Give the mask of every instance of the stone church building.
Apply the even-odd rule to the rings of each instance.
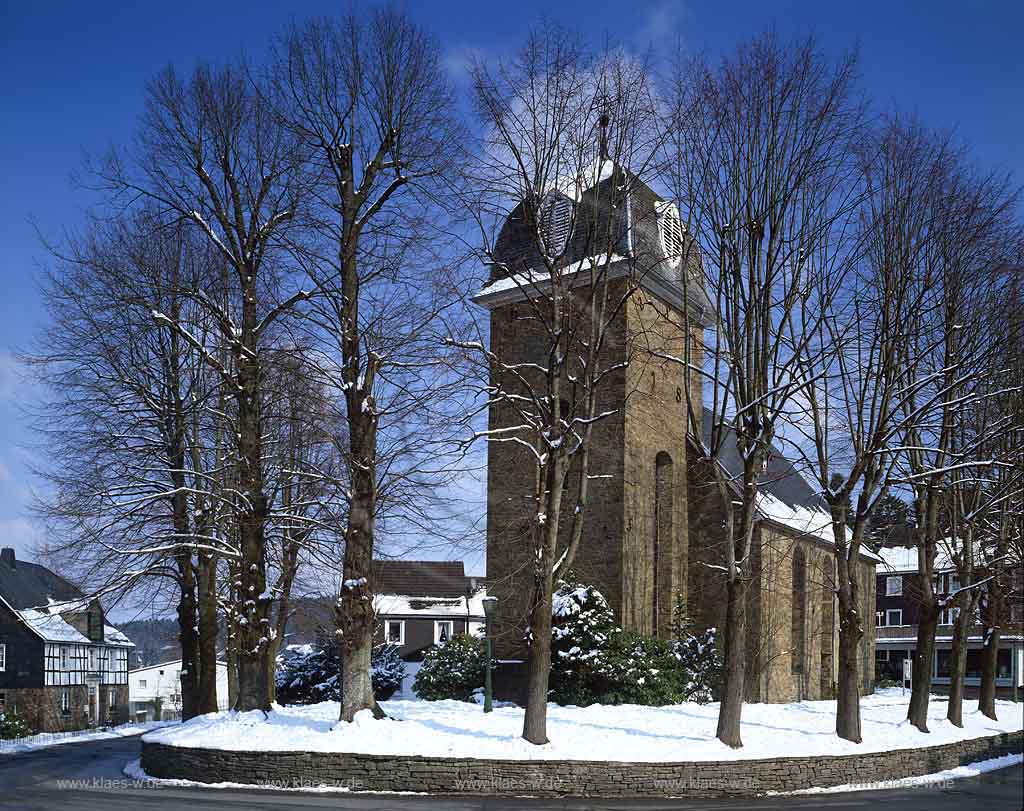
[[[602,355],[609,372],[598,392],[596,413],[612,412],[595,425],[591,449],[591,489],[574,575],[603,592],[624,629],[665,637],[678,594],[698,627],[724,627],[725,583],[717,564],[723,560],[721,505],[706,465],[688,431],[688,400],[700,408],[700,375],[685,375],[681,364],[664,358],[689,356],[691,365],[699,365],[707,332],[716,320],[703,289],[700,256],[680,222],[678,209],[628,172],[606,160],[594,172],[593,184],[577,193],[552,191],[543,199],[541,232],[545,245],[556,245],[560,264],[586,288],[598,233],[610,299],[625,301],[615,314]],[[748,609],[747,699],[751,701],[785,701],[830,697],[836,680],[837,638],[832,580],[831,523],[811,487],[780,454],[774,453],[763,480],[760,520],[752,554]],[[536,469],[528,450],[512,442],[488,443],[487,577],[489,593],[499,598],[495,628],[496,654],[505,672],[498,683],[516,684],[517,661],[523,660],[531,582],[530,532]],[[490,312],[490,348],[506,363],[546,363],[549,342],[530,313],[529,296],[543,294],[543,285],[521,282],[542,265],[535,235],[519,205],[509,214],[495,243],[490,281],[473,299]],[[876,557],[866,551],[859,563],[865,617],[873,616]],[[862,649],[863,691],[870,692],[874,674],[873,627],[867,627]],[[514,425],[510,408],[496,399],[489,413],[490,430]],[[739,463],[734,449],[721,462],[728,468]],[[563,503],[573,505],[571,490]]]

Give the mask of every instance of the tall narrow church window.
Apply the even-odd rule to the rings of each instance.
[[[665,202],[658,205],[658,227],[662,250],[665,258],[674,264],[678,264],[683,252],[683,231],[678,208],[673,202]]]
[[[654,636],[667,631],[670,620],[670,608],[672,603],[671,586],[671,568],[674,550],[673,535],[673,516],[674,494],[673,462],[668,453],[661,452],[656,455],[655,466],[655,488],[654,533],[652,555],[652,628]]]
[[[540,234],[544,252],[549,258],[556,258],[564,254],[572,230],[573,202],[567,197],[557,192],[549,192],[542,200],[540,210]]]
[[[806,646],[805,642],[807,578],[806,571],[806,555],[803,549],[798,548],[794,551],[792,565],[792,632],[791,639],[792,645],[791,668],[793,673],[804,673],[806,669]]]

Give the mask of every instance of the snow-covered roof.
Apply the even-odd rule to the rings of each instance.
[[[468,599],[468,608],[466,597],[455,598],[445,597],[391,595],[374,595],[374,612],[379,616],[396,616],[451,617],[462,618],[469,617],[482,619],[484,615],[482,599],[488,595],[485,589],[481,589]]]
[[[761,518],[793,530],[803,536],[809,536],[832,547],[834,540],[831,515],[819,494],[781,451],[772,446],[766,470],[760,479],[756,507]],[[743,476],[743,465],[735,443],[735,433],[727,431],[719,461],[734,482]],[[711,414],[705,409],[704,422],[705,445],[710,442],[711,427]],[[882,560],[867,547],[861,546],[860,557],[878,562]],[[852,534],[847,527],[847,540]]]
[[[112,626],[104,624],[104,641],[94,642],[90,640],[67,621],[58,608],[64,607],[65,603],[53,603],[50,608],[42,609],[24,608],[15,612],[30,629],[45,641],[81,644],[100,644],[123,647],[135,647],[134,643],[122,632]]]
[[[878,553],[882,561],[881,570],[894,573],[918,573],[918,551],[916,547],[882,547]],[[949,551],[944,543],[938,544],[935,562],[935,572],[951,570],[955,568],[950,556]]]

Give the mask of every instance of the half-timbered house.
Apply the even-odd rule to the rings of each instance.
[[[133,643],[119,630],[107,623],[100,601],[86,599],[80,590],[42,565],[17,560],[13,548],[0,550],[0,713],[17,712],[35,732],[71,730],[126,721],[128,709],[128,664]]]

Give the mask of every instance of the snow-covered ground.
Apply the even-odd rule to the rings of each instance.
[[[111,739],[136,735],[177,725],[177,721],[153,722],[128,724],[110,728],[67,733],[42,733],[14,740],[0,740],[0,755],[32,751],[62,744]]]
[[[921,733],[904,720],[909,699],[896,688],[865,697],[861,702],[863,741],[859,746],[837,738],[834,731],[835,701],[822,701],[791,704],[745,704],[742,729],[744,748],[732,750],[715,739],[718,705],[684,704],[658,708],[627,705],[580,708],[548,706],[548,744],[538,748],[521,739],[523,710],[504,706],[485,716],[478,705],[454,701],[433,702],[394,700],[382,704],[390,719],[375,722],[368,712],[359,715],[353,724],[339,723],[336,701],[303,707],[282,707],[264,717],[262,712],[209,714],[180,725],[148,733],[144,740],[188,747],[204,747],[254,751],[295,750],[506,759],[551,759],[667,762],[848,754],[929,746],[1023,729],[1021,705],[1006,701],[997,702],[998,723],[977,713],[977,702],[965,702],[962,730],[945,721],[946,700],[934,695],[929,704],[930,734]]]

